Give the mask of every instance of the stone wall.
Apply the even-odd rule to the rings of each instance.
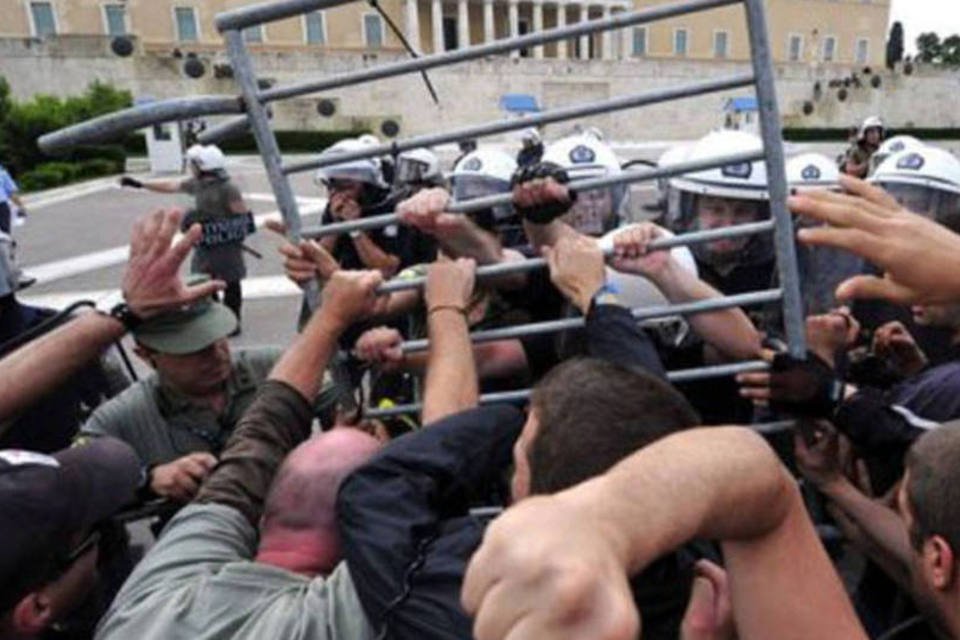
[[[748,72],[748,64],[729,62],[689,62],[641,60],[598,61],[517,59],[497,57],[429,71],[440,98],[440,106],[434,105],[419,75],[413,74],[275,104],[275,118],[278,128],[341,128],[357,124],[375,127],[385,118],[397,119],[405,136],[500,119],[499,100],[504,93],[532,93],[545,109]],[[213,65],[227,62],[221,53],[206,54],[207,74],[199,80],[188,79],[182,72],[182,61],[171,54],[141,53],[125,59],[111,55],[106,38],[74,35],[47,40],[0,38],[0,73],[8,78],[17,97],[24,98],[36,93],[73,94],[97,78],[130,90],[138,97],[165,98],[190,94],[228,94],[236,92],[232,79],[214,78]],[[850,88],[847,100],[841,103],[827,84],[841,71],[801,65],[786,65],[776,68],[781,109],[785,125],[803,127],[845,127],[877,112],[892,126],[960,127],[960,110],[955,106],[960,87],[960,74],[921,69],[909,77],[880,70],[881,88]],[[612,138],[644,141],[694,138],[723,121],[722,108],[727,98],[751,94],[748,88],[598,117],[590,122],[608,131]],[[334,75],[395,60],[392,55],[366,56],[341,54],[313,55],[292,52],[257,54],[255,64],[262,78],[281,84]],[[322,97],[335,100],[337,115],[327,119],[316,114],[316,100]],[[811,116],[802,114],[803,101],[813,100],[814,85],[819,79],[823,90]]]

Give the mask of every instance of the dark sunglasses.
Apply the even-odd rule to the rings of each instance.
[[[58,573],[62,573],[69,569],[76,561],[88,553],[99,544],[101,538],[101,534],[99,530],[95,529],[89,533],[86,537],[67,554],[58,561],[57,565],[58,569]]]

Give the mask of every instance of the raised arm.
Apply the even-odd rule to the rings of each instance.
[[[106,315],[89,313],[78,318],[9,354],[0,363],[0,418],[1,422],[28,407],[100,355],[103,350],[126,332],[127,328],[119,321]],[[179,225],[180,213],[175,210],[159,210],[136,221],[131,237],[130,254],[122,286],[124,298],[134,316],[145,319],[169,308],[173,308],[207,296],[223,287],[223,282],[214,281],[191,287],[185,285],[178,274],[180,266],[201,234],[200,225],[194,225],[177,243],[172,242]]]
[[[398,205],[397,210],[402,222],[434,237],[445,254],[453,258],[472,258],[479,264],[492,264],[503,261],[502,249],[498,240],[490,233],[480,228],[468,215],[448,213],[446,211],[450,203],[450,194],[443,188],[424,189]]]
[[[692,430],[669,436],[639,451],[605,475],[550,497],[531,498],[510,509],[489,527],[483,545],[471,561],[463,589],[463,604],[475,617],[474,634],[480,640],[509,637],[580,638],[636,638],[639,622],[627,580],[653,559],[696,537],[722,540],[739,638],[865,638],[840,582],[816,536],[796,486],[762,438],[744,428],[728,427]]]
[[[960,299],[960,237],[939,224],[902,208],[891,196],[878,187],[848,176],[840,176],[841,184],[848,193],[842,194],[825,191],[812,191],[789,198],[789,206],[794,213],[828,225],[801,229],[798,233],[800,240],[808,244],[827,246],[851,252],[870,261],[885,271],[888,277],[856,276],[842,283],[836,291],[838,299],[883,298],[899,304],[953,302]]]
[[[120,186],[147,190],[152,192],[168,194],[179,193],[182,189],[184,182],[180,180],[164,180],[142,181],[138,179],[127,176],[123,176],[119,182]]]
[[[226,504],[239,510],[256,527],[266,494],[275,473],[287,453],[310,435],[312,415],[312,402],[322,385],[327,365],[336,348],[339,337],[353,322],[368,315],[375,302],[375,289],[383,279],[377,271],[339,271],[330,280],[323,294],[323,304],[275,365],[268,380],[238,424],[220,458],[220,462],[202,486],[196,501]]]
[[[466,319],[474,289],[475,261],[467,259],[460,259],[455,262],[437,262],[429,266],[425,294],[428,324],[429,348],[421,422],[426,425],[450,415],[477,406],[479,393],[476,367]]]
[[[624,230],[614,237],[615,255],[610,266],[619,271],[648,277],[672,304],[720,298],[721,293],[682,267],[669,250],[648,252],[648,245],[655,240],[665,237],[667,231],[651,223],[644,223]],[[757,358],[761,348],[760,334],[741,308],[732,308],[712,312],[696,314],[689,317],[689,322],[696,333],[724,355],[733,359]]]

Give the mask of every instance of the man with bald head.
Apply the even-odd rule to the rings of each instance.
[[[341,479],[372,456],[379,444],[373,437],[357,430],[338,429],[310,438],[312,417],[310,400],[318,393],[325,368],[344,329],[370,312],[382,277],[379,272],[339,271],[326,284],[322,306],[277,363],[228,442],[217,466],[205,481],[193,503],[179,512],[169,523],[157,543],[131,575],[98,628],[97,638],[266,638],[373,639],[373,631],[362,610],[346,563],[341,561],[341,543],[336,525],[334,505]]]

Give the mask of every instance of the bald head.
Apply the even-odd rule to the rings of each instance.
[[[339,486],[347,475],[370,458],[379,449],[380,443],[370,435],[352,428],[338,428],[307,440],[291,452],[284,461],[268,493],[261,522],[261,541],[258,560],[306,573],[321,573],[331,570],[340,559],[339,539],[336,525],[335,504]]]

